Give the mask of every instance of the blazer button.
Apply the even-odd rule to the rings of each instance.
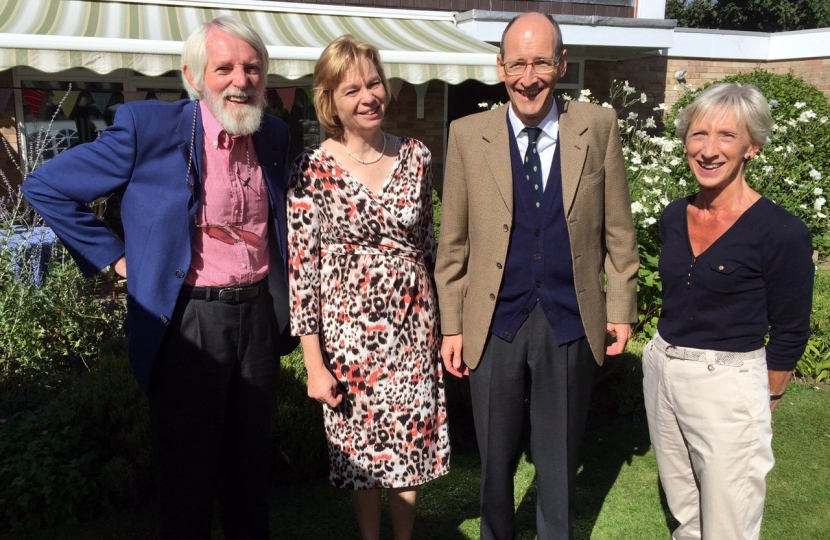
[[[163,315],[159,317],[159,321],[163,324],[167,324],[169,322],[169,318],[166,316]]]
[[[510,339],[512,335],[511,332],[507,331],[504,332],[504,337]]]
[[[506,224],[504,224],[503,227],[503,231],[507,232],[508,230],[509,232],[509,226]]]
[[[541,260],[541,256],[539,252],[537,252],[533,254],[533,258],[535,261],[539,261]]]
[[[540,283],[542,282],[537,280],[535,283],[535,287],[537,288],[541,288],[542,283]]]
[[[495,300],[495,296],[494,294],[490,294],[489,297],[491,301],[494,301]]]
[[[540,235],[540,230],[539,228],[535,228],[533,232],[534,236],[539,237]]]
[[[526,308],[522,308],[521,311],[522,314],[528,314],[529,312],[528,308],[524,307]]]
[[[502,269],[503,267],[502,263],[498,262],[497,261],[496,266],[498,269]]]
[[[176,273],[176,277],[179,278],[183,278],[185,277],[185,273],[183,271],[179,270],[177,270]]]

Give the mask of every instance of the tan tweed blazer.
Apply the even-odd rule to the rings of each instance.
[[[503,274],[513,220],[513,182],[505,106],[454,121],[450,127],[442,197],[443,209],[435,277],[438,291],[443,335],[463,334],[462,360],[472,369],[478,365],[488,338],[497,298],[503,280],[512,278]],[[570,237],[578,304],[590,347],[598,363],[604,360],[606,322],[636,323],[636,283],[639,261],[627,182],[615,110],[580,102],[556,100],[559,111],[563,198]]]

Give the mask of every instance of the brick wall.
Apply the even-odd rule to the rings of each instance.
[[[641,108],[651,110],[657,103],[664,103],[669,107],[673,105],[683,93],[674,73],[683,70],[687,71],[685,82],[695,88],[712,80],[739,73],[752,71],[757,68],[781,74],[792,73],[820,89],[830,100],[830,58],[781,61],[777,62],[756,62],[721,60],[709,60],[681,58],[645,57],[637,59],[616,62],[598,61],[586,61],[584,87],[589,89],[602,101],[607,99],[608,91],[613,80],[626,80],[640,92],[645,92],[649,99],[647,106]]]
[[[417,103],[417,97],[414,86],[408,83],[404,82],[397,99],[392,98],[383,126],[384,130],[394,135],[411,137],[422,141],[431,151],[435,185],[443,179],[444,147],[444,83],[440,81],[430,81],[424,100],[424,119],[416,119]]]
[[[522,13],[530,11],[538,11],[543,13],[591,16],[634,18],[634,6],[609,5],[601,0],[574,2],[552,0],[544,1],[522,0],[342,0],[333,2],[329,0],[283,0],[291,2],[332,5],[394,8],[465,12],[474,9],[492,11],[517,12]]]

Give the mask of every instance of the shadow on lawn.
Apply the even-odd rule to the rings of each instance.
[[[634,456],[644,456],[651,446],[644,418],[610,429],[608,427],[587,431],[583,445],[580,467],[576,482],[574,532],[574,540],[589,540],[592,536],[593,530],[606,498],[614,484],[623,466],[631,463]],[[532,534],[527,537],[527,532],[535,530],[536,501],[534,480],[517,509],[517,528],[520,538],[536,538]],[[670,516],[665,506],[664,511]]]

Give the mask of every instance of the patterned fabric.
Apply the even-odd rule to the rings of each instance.
[[[311,148],[298,157],[291,172],[288,215],[289,281],[292,306],[291,330],[294,335],[319,334],[325,360],[340,383],[345,398],[337,410],[323,405],[330,460],[330,479],[333,486],[351,489],[389,488],[419,485],[448,472],[450,454],[442,367],[439,357],[439,325],[435,292],[431,278],[435,248],[432,223],[431,154],[421,142],[403,137],[395,166],[376,197],[320,146]]]
[[[543,187],[542,164],[537,148],[537,141],[542,131],[539,127],[527,127],[523,129],[528,134],[528,147],[524,159],[524,166],[527,182],[531,185],[533,196],[533,201],[535,208],[539,208],[541,203],[542,197],[544,192]]]

